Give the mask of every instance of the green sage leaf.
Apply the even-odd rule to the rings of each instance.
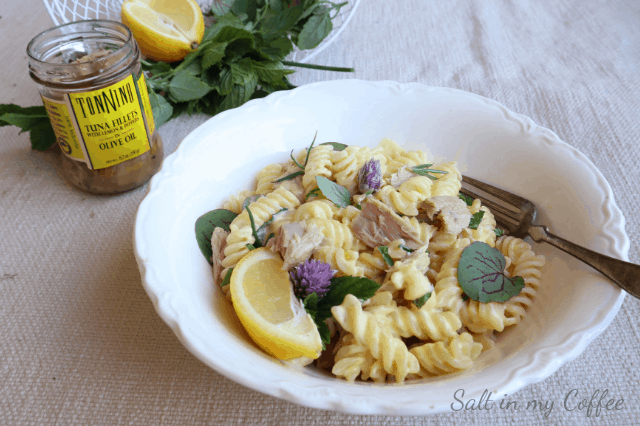
[[[524,279],[518,276],[514,277],[508,277],[504,275],[506,260],[500,251],[483,242],[474,242],[463,250],[458,266],[458,281],[465,294],[471,299],[482,303],[497,302],[503,302],[520,293],[524,285]]]
[[[209,212],[199,217],[195,224],[195,232],[198,245],[202,253],[209,263],[212,264],[211,258],[212,256],[211,237],[216,227],[219,227],[229,232],[230,231],[229,226],[237,214],[231,211],[223,209],[218,209]]]
[[[338,207],[346,207],[350,205],[351,198],[350,194],[348,190],[342,186],[330,180],[323,176],[317,176],[316,179],[318,187],[324,196],[331,201]]]

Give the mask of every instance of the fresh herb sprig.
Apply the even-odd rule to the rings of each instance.
[[[162,62],[142,61],[143,69],[151,75],[146,79],[155,104],[159,123],[183,114],[203,113],[213,115],[241,105],[252,99],[263,97],[277,91],[290,89],[295,87],[286,77],[295,71],[284,67],[301,67],[342,72],[353,72],[353,68],[339,68],[285,61],[285,57],[293,51],[295,45],[301,50],[315,48],[332,30],[332,19],[346,3],[336,4],[320,0],[228,0],[215,2],[211,13],[216,16],[214,24],[206,29],[204,37],[198,48],[189,54],[179,63],[170,65]]]
[[[429,168],[434,164],[423,164],[421,165],[415,166],[409,169],[412,173],[417,174],[421,176],[425,176],[432,180],[438,180],[438,178],[429,174],[430,173],[442,174],[446,174],[449,172],[443,170],[433,169]]]

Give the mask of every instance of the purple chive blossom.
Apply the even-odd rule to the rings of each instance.
[[[293,284],[295,296],[302,300],[307,296],[315,292],[321,298],[329,289],[331,279],[336,271],[332,270],[330,265],[318,260],[308,260],[290,270],[290,277]]]
[[[371,159],[365,163],[358,173],[358,177],[359,189],[361,193],[378,190],[382,184],[382,167],[379,161],[375,159]]]

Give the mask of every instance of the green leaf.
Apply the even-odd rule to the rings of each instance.
[[[203,69],[202,68],[201,62],[196,60],[194,60],[190,63],[184,69],[183,67],[183,71],[189,72],[191,74],[195,76],[197,76],[201,74]]]
[[[208,45],[204,51],[202,57],[201,66],[203,71],[207,70],[212,66],[217,64],[221,62],[225,55],[225,50],[228,43],[224,42],[215,42]]]
[[[252,64],[253,69],[256,73],[261,84],[266,83],[279,87],[286,88],[286,85],[282,78],[294,72],[293,70],[285,69],[281,63],[276,61],[268,61],[254,62]]]
[[[318,310],[316,316],[317,321],[322,321],[327,318],[331,317],[331,307],[340,305],[349,293],[361,300],[367,300],[381,287],[378,283],[368,278],[360,277],[344,276],[342,277],[335,277],[331,279],[331,284],[327,293],[323,296],[318,305]]]
[[[0,117],[0,126],[12,125],[20,128],[22,132],[30,130],[33,126],[40,124],[43,121],[49,121],[46,111],[45,106],[39,106],[35,107],[23,108],[21,112],[11,112],[3,113]]]
[[[411,253],[415,251],[415,250],[410,248],[406,246],[401,244],[402,245],[399,245],[400,248],[409,253]]]
[[[316,326],[320,335],[323,345],[323,350],[325,350],[327,345],[330,344],[331,337],[329,328],[324,320],[320,321],[315,321]]]
[[[228,232],[230,231],[229,226],[237,214],[231,211],[223,209],[218,209],[209,212],[199,217],[195,224],[195,232],[198,245],[202,253],[209,263],[212,264],[211,258],[212,256],[211,237],[215,228],[219,227]]]
[[[306,311],[314,318],[318,308],[319,297],[316,292],[311,293],[311,294],[306,296],[303,300],[303,307],[304,305]]]
[[[461,192],[459,192],[458,197],[459,198],[463,200],[468,206],[472,206],[473,202],[473,198]]]
[[[171,95],[175,101],[180,102],[188,101],[198,99],[202,97],[210,91],[211,89],[206,83],[187,71],[180,71],[173,77],[169,86],[169,90]]]
[[[233,270],[233,268],[230,268],[225,275],[225,276],[221,284],[221,287],[223,287],[230,284],[230,280]]]
[[[318,187],[324,196],[331,201],[338,207],[346,207],[350,205],[351,198],[350,194],[348,190],[342,186],[330,180],[323,176],[317,176],[316,179]]]
[[[334,151],[342,151],[348,147],[348,145],[336,142],[326,142],[319,145],[328,145],[332,146]]]
[[[255,91],[257,85],[252,86],[248,87],[242,85],[234,84],[232,89],[230,93],[225,97],[218,107],[217,112],[218,113],[240,106],[250,99],[252,95]]]
[[[235,0],[231,8],[232,12],[237,16],[241,14],[247,15],[247,19],[252,22],[254,22],[256,18],[256,14],[258,7],[258,0]]]
[[[287,37],[281,37],[276,39],[267,41],[260,39],[258,40],[256,48],[261,56],[265,59],[277,61],[281,61],[293,51],[293,44]]]
[[[143,70],[149,72],[154,76],[165,73],[171,72],[172,70],[171,66],[165,62],[157,62],[150,60],[141,60],[141,66]]]
[[[246,210],[247,211],[250,221],[251,228],[252,230],[252,234],[254,238],[254,243],[256,247],[262,247],[261,242],[261,240],[255,227],[255,223],[253,215],[251,211],[247,205]]]
[[[388,252],[388,246],[379,246],[378,249],[382,255],[383,259],[388,266],[391,267],[395,264]]]
[[[518,276],[514,277],[508,277],[504,275],[506,260],[500,251],[483,242],[474,242],[463,250],[458,266],[458,281],[465,294],[471,299],[482,303],[497,302],[503,302],[520,293],[524,285],[524,279]]]
[[[220,95],[226,95],[230,94],[233,88],[233,78],[231,70],[226,67],[221,70],[220,75],[220,82],[217,88]]]
[[[471,220],[470,218],[469,228],[473,229],[477,229],[478,226],[481,222],[485,212],[481,210],[472,215]]]
[[[265,40],[271,40],[286,35],[287,31],[293,27],[304,11],[302,5],[299,5],[280,11],[268,9],[260,21],[258,28]]]
[[[45,120],[43,120],[36,124],[32,125],[31,129],[29,130],[30,134],[30,140],[32,148],[39,151],[43,151],[49,148],[54,145],[56,141],[56,137],[54,131],[50,122],[48,118]]]
[[[497,228],[495,229],[494,230],[494,231],[497,237],[500,237],[504,235],[504,230]]]
[[[268,220],[259,227],[256,232],[258,236],[260,246],[264,247],[269,238],[265,238],[267,230],[268,230],[269,226],[277,215],[288,210],[287,208],[283,208],[277,212]],[[269,234],[272,235],[276,234]],[[247,209],[248,212],[248,206]]]
[[[431,296],[433,294],[431,293],[427,293],[421,297],[412,301],[418,308],[421,308]]]
[[[297,45],[300,50],[312,49],[318,46],[323,39],[326,38],[331,31],[333,27],[329,11],[329,9],[325,7],[322,12],[313,14],[307,21],[304,26],[297,39]]]
[[[257,248],[254,245],[250,244],[246,244],[246,248],[250,251],[254,250]]]
[[[234,0],[213,0],[211,7],[211,12],[217,16],[222,16],[228,13],[231,9],[234,3]]]
[[[149,99],[152,110],[153,117],[155,125],[155,128],[159,128],[161,126],[170,119],[173,113],[173,107],[168,103],[164,97],[155,93],[155,91],[148,87]]]
[[[282,182],[283,181],[291,180],[301,175],[304,175],[305,172],[301,170],[302,171],[298,171],[286,176],[279,179],[273,182],[274,183]]]

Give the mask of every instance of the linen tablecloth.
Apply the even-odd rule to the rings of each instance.
[[[528,386],[507,398],[519,402],[540,399],[556,402],[552,412],[500,410],[470,410],[423,417],[357,416],[306,408],[250,390],[215,373],[190,354],[158,316],[143,289],[131,244],[135,210],[147,192],[147,185],[119,196],[95,196],[72,189],[61,179],[60,160],[54,153],[31,151],[27,134],[19,134],[15,127],[0,128],[0,415],[0,423],[10,425],[425,425],[465,424],[482,425],[529,424],[596,425],[640,425],[640,301],[628,296],[613,323],[580,355],[543,382]],[[411,0],[363,0],[352,21],[338,40],[313,60],[319,64],[356,67],[355,75],[298,69],[291,79],[295,85],[331,79],[393,80],[456,88],[488,97],[556,132],[562,140],[582,151],[601,171],[613,188],[616,202],[624,214],[631,245],[629,260],[640,264],[640,177],[638,139],[640,128],[640,2],[631,0],[443,1]],[[40,0],[4,1],[0,6],[0,74],[2,78],[0,102],[28,106],[40,104],[39,95],[27,72],[26,45],[35,34],[53,25]],[[563,409],[564,396],[574,389],[587,399],[597,390],[624,401],[620,409],[587,416],[587,411]],[[183,138],[208,117],[179,117],[160,128],[167,154],[173,152]]]

